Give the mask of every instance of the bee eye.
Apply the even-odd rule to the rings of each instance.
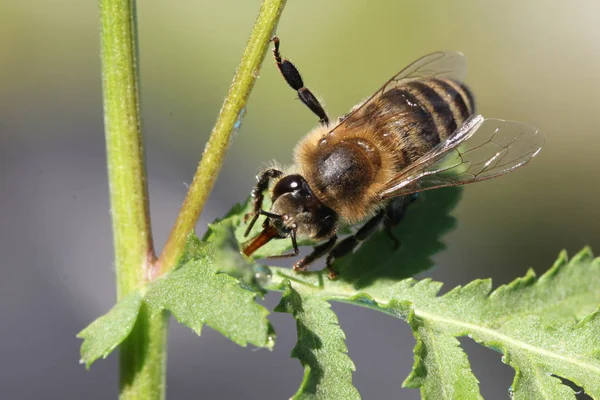
[[[304,179],[299,175],[288,175],[277,182],[273,190],[273,200],[286,193],[293,192],[297,190],[301,189]]]

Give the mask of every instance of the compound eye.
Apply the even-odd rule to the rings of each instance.
[[[301,176],[296,174],[297,175],[289,175],[279,180],[275,186],[273,190],[273,201],[279,197],[284,194],[296,191],[301,189],[304,180]]]

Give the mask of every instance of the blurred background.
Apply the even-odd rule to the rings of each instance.
[[[436,256],[438,268],[425,274],[446,283],[444,290],[477,278],[492,277],[495,286],[511,281],[532,266],[539,275],[549,268],[563,247],[572,255],[586,245],[600,249],[600,187],[598,183],[600,134],[597,121],[600,101],[600,3],[594,0],[572,2],[539,0],[525,2],[353,0],[288,2],[277,32],[282,41],[282,53],[296,63],[308,87],[324,99],[330,116],[343,114],[405,65],[434,50],[461,50],[470,61],[467,81],[475,92],[480,112],[487,116],[525,121],[538,126],[547,138],[540,157],[524,169],[503,178],[469,186],[454,213],[458,227],[444,238],[448,248]],[[80,341],[74,335],[113,305],[115,296],[113,259],[103,131],[97,3],[93,1],[56,0],[43,2],[0,1],[0,248],[3,275],[0,284],[0,396],[4,398],[114,399],[118,394],[117,353],[85,370],[78,362]],[[233,75],[259,7],[259,1],[144,1],[138,6],[143,122],[146,143],[153,230],[157,248],[162,249]],[[274,314],[272,319],[279,336],[274,352],[240,347],[206,327],[201,338],[173,321],[169,336],[167,392],[170,399],[285,399],[295,392],[303,375],[300,363],[289,356],[296,337],[294,320],[287,314]],[[248,111],[197,229],[201,234],[208,223],[248,196],[257,173],[268,160],[290,163],[293,145],[317,122],[282,79],[271,59],[267,59],[248,105]],[[357,367],[353,380],[365,399],[419,398],[419,391],[399,388],[412,367],[414,339],[406,323],[362,308],[333,304],[345,331],[350,355]],[[462,340],[486,399],[506,399],[514,371],[501,362],[501,356],[466,339]],[[280,295],[271,293],[265,300],[268,307],[276,305]]]

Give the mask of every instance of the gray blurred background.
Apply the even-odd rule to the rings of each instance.
[[[587,244],[600,249],[600,212],[598,107],[600,103],[600,2],[544,0],[495,2],[468,0],[447,2],[381,0],[289,1],[278,29],[284,55],[296,62],[309,88],[325,99],[330,116],[342,114],[408,63],[434,50],[461,50],[469,59],[468,82],[475,92],[479,109],[485,116],[526,121],[538,126],[548,138],[543,152],[530,166],[504,178],[469,186],[455,211],[458,227],[444,238],[448,248],[435,257],[439,267],[426,275],[446,283],[445,289],[482,277],[492,277],[495,285],[509,282],[530,267],[543,274],[564,247],[571,255]],[[103,134],[97,2],[55,0],[43,2],[0,1],[0,250],[3,276],[0,280],[0,397],[8,399],[99,399],[118,396],[117,354],[94,364],[89,372],[78,363],[80,342],[74,335],[114,304],[115,286]],[[144,1],[139,4],[139,21],[143,127],[146,140],[152,220],[157,248],[162,248],[229,85],[259,7],[259,1]],[[295,342],[295,323],[289,315],[274,314],[272,319],[279,336],[274,352],[241,348],[207,327],[201,338],[173,321],[169,337],[167,392],[170,399],[285,399],[295,392],[303,375],[299,361],[288,357]],[[248,105],[248,112],[197,228],[201,234],[207,223],[247,196],[263,163],[272,159],[290,163],[293,144],[316,123],[316,118],[298,102],[268,58]],[[365,399],[419,398],[418,390],[399,389],[411,369],[414,340],[406,323],[362,308],[333,304],[348,338],[349,353],[357,367],[353,380]],[[501,363],[501,355],[464,339],[464,344],[486,399],[507,399],[513,370]],[[279,294],[270,294],[265,301],[270,308],[278,302]]]

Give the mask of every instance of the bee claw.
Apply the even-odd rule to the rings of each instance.
[[[293,270],[297,272],[304,272],[307,270],[308,266],[302,261],[304,260],[300,260],[293,265]]]
[[[333,267],[328,267],[328,279],[331,280],[335,280],[338,278],[339,274],[335,271]]]

